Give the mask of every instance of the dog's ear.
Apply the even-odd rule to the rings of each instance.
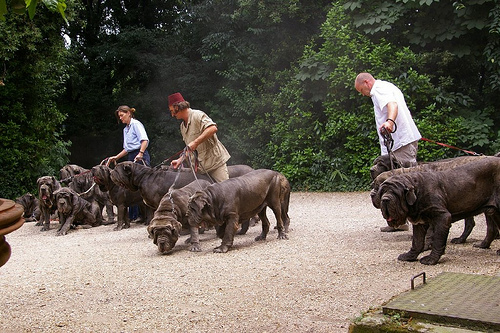
[[[101,170],[102,170],[103,173],[107,179],[110,179],[110,176],[112,168],[111,168],[107,166],[102,166]]]
[[[154,232],[155,228],[150,224],[147,229],[148,233],[148,237],[149,239],[153,239],[153,243],[156,245],[157,245],[157,241],[158,235]]]
[[[57,189],[61,188],[61,186],[58,180],[53,176],[52,177],[53,190],[57,190]]]
[[[197,210],[201,212],[203,209],[206,203],[206,200],[200,195],[193,197],[193,201],[197,208],[198,208]]]
[[[201,213],[205,207],[208,203],[203,191],[197,191],[189,198],[188,203],[189,206],[193,205],[196,210],[196,211]]]
[[[407,188],[405,188],[405,193],[406,201],[410,206],[414,205],[417,199],[414,188],[412,185],[411,187]]]
[[[55,197],[54,198],[58,199],[57,198],[57,197],[62,191],[62,189],[58,189],[56,190],[51,194]]]
[[[172,232],[178,239],[180,236],[180,232],[182,228],[182,224],[179,222],[178,221],[174,221],[173,224],[173,228]]]
[[[210,214],[211,210],[212,212],[212,207],[211,205],[206,198],[206,196],[203,201],[203,207],[202,212],[206,214]]]

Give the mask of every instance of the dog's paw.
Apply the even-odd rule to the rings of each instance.
[[[217,247],[212,251],[215,253],[227,253],[229,249],[229,247],[225,245],[221,245],[221,246]]]
[[[439,259],[438,257],[436,260],[436,258],[430,255],[429,256],[425,256],[420,259],[420,263],[426,265],[436,265],[438,263]]]
[[[199,244],[192,244],[189,250],[192,252],[201,252],[201,248]]]
[[[489,246],[488,242],[482,241],[483,242],[473,244],[473,247],[475,247],[483,249],[488,249],[489,247]]]
[[[403,261],[416,261],[419,255],[411,251],[398,255],[398,260]]]

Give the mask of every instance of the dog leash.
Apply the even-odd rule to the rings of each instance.
[[[392,151],[392,150],[394,143],[394,139],[392,138],[392,134],[396,131],[397,127],[396,128],[392,133],[388,131],[383,126],[380,131],[381,134],[384,140],[384,144],[387,150],[389,156],[390,162],[390,170],[391,170],[395,169],[393,168],[394,162],[393,164],[393,159],[400,164],[397,160]]]
[[[197,173],[197,169],[199,165],[200,165],[198,160],[196,151],[192,151],[189,147],[190,146],[186,146],[180,154],[180,157],[182,160],[180,164],[176,170],[177,170],[177,174],[174,181],[169,189],[168,194],[169,192],[169,197],[179,177],[181,172],[182,163],[187,157],[190,168],[196,181],[198,181]],[[211,177],[204,169],[202,165],[201,166],[201,167],[206,174],[208,176],[212,183],[216,183],[215,182]],[[201,187],[200,185],[200,189],[202,189]]]
[[[91,187],[87,190],[86,191],[81,193],[77,193],[79,197],[80,196],[87,194],[93,189],[96,184],[93,180],[93,183]]]
[[[422,137],[421,140],[433,143],[449,148],[459,150],[471,155],[476,156],[480,156],[484,155],[473,151],[467,150],[450,145],[444,143],[436,142],[436,141],[425,138]]]
[[[199,162],[198,158],[197,151],[191,151],[189,147],[185,147],[188,149],[188,158],[191,169],[196,180],[198,180],[197,175],[198,167],[201,167],[202,171],[205,173],[212,183],[216,183],[216,182],[204,168]],[[189,154],[190,151],[193,154]],[[193,160],[193,158],[194,159],[194,163]]]
[[[59,182],[67,184],[68,183],[72,181],[73,181],[74,178],[77,177],[84,175],[91,172],[91,170],[88,170],[81,173],[77,174],[76,174],[67,178],[66,178],[59,180]]]

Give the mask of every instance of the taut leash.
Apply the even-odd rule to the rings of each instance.
[[[421,140],[433,143],[449,148],[459,150],[471,155],[476,156],[480,156],[484,154],[480,154],[473,151],[467,150],[450,145],[438,142],[425,138],[422,137]]]

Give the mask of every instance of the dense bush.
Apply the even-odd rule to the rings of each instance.
[[[321,32],[322,44],[308,47],[294,72],[290,72],[290,80],[283,85],[272,114],[275,121],[273,128],[273,139],[268,148],[274,162],[273,167],[285,173],[290,179],[296,190],[318,190],[335,191],[367,189],[370,183],[369,170],[373,160],[380,152],[374,121],[372,101],[361,95],[354,89],[354,80],[358,72],[371,72],[377,78],[393,82],[403,91],[412,114],[423,136],[453,145],[458,143],[460,134],[464,134],[464,119],[457,116],[456,100],[450,97],[448,93],[437,88],[432,82],[432,73],[425,73],[427,55],[414,53],[408,47],[400,48],[383,40],[375,43],[354,29],[340,6],[332,8]],[[421,143],[418,156],[419,161],[428,161],[457,155],[457,151],[439,148],[432,144]],[[437,95],[449,97],[438,100]]]
[[[59,31],[59,24],[52,18],[61,19],[57,14],[52,14],[45,10],[36,15],[36,25],[25,16],[7,15],[6,20],[0,22],[0,57],[3,61],[3,84],[0,88],[0,118],[0,142],[2,142],[2,150],[0,156],[0,197],[12,199],[29,191],[35,192],[37,178],[43,175],[55,175],[67,161],[69,143],[61,139],[62,123],[66,116],[59,111],[54,101],[61,91],[67,69],[65,47]]]

